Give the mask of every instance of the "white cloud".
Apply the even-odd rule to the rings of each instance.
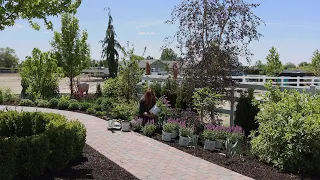
[[[142,35],[156,35],[156,33],[154,32],[146,32],[140,31],[139,34]]]

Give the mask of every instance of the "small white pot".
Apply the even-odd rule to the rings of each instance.
[[[216,139],[215,148],[221,149],[223,145],[223,140],[222,139],[218,139],[217,141]]]
[[[216,141],[205,140],[204,145],[204,149],[209,150],[214,150],[216,145]]]
[[[171,133],[171,138],[173,139],[177,137],[178,135],[178,131],[173,131],[175,132]]]
[[[189,144],[189,137],[187,137],[179,136],[179,145],[184,146],[188,146]]]
[[[162,140],[165,141],[171,141],[172,133],[169,133],[162,131]]]
[[[121,130],[124,132],[129,132],[130,130],[130,122],[128,121],[122,121],[121,124]]]

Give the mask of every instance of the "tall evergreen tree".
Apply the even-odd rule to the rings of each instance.
[[[282,64],[280,60],[280,55],[275,47],[272,47],[269,51],[269,53],[266,58],[267,62],[266,67],[266,72],[268,76],[276,76],[280,74],[282,72],[283,68]]]
[[[118,69],[118,65],[119,53],[117,50],[121,50],[123,53],[123,49],[119,42],[115,39],[116,35],[113,24],[112,25],[113,20],[110,10],[109,11],[108,15],[109,17],[108,27],[106,31],[106,35],[104,39],[99,42],[102,44],[102,51],[101,55],[102,59],[106,60],[109,69],[110,77],[112,77],[113,78],[117,76]]]

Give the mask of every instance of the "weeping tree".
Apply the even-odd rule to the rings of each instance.
[[[87,44],[88,35],[87,31],[80,32],[79,21],[76,17],[71,14],[63,14],[61,22],[62,26],[61,27],[61,32],[54,32],[54,37],[51,43],[52,48],[56,58],[57,58],[59,67],[63,67],[64,75],[70,79],[70,86],[71,96],[74,92],[74,86],[73,88],[74,81],[73,79],[80,74],[81,71],[89,67],[91,62],[90,55],[90,47],[88,43]]]
[[[168,45],[176,40],[183,56],[183,64],[186,64],[187,68],[184,73],[188,88],[192,89],[196,87],[209,87],[218,92],[224,92],[235,84],[229,76],[231,74],[231,70],[236,68],[240,65],[238,57],[243,56],[249,61],[252,54],[247,46],[254,40],[258,40],[261,36],[257,29],[259,25],[264,22],[252,12],[252,9],[258,7],[260,4],[248,3],[243,0],[184,0],[173,8],[171,20],[167,21],[168,24],[178,24],[178,30],[175,36],[166,38]]]
[[[113,18],[112,18],[110,9],[108,9],[109,13],[108,12],[109,19],[108,26],[106,31],[106,35],[104,39],[99,42],[102,44],[102,49],[101,56],[107,63],[109,69],[110,77],[114,78],[117,77],[118,68],[118,64],[119,54],[118,50],[120,50],[124,53],[125,53],[124,50],[118,41],[115,39],[116,35],[113,24]]]

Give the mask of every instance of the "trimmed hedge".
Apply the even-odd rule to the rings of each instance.
[[[29,178],[40,175],[47,169],[54,171],[58,171],[65,168],[69,162],[81,153],[84,147],[86,138],[86,128],[78,121],[69,121],[62,115],[52,113],[32,112],[24,112],[10,111],[6,112],[0,111],[0,170],[0,179],[12,179],[17,176]]]

